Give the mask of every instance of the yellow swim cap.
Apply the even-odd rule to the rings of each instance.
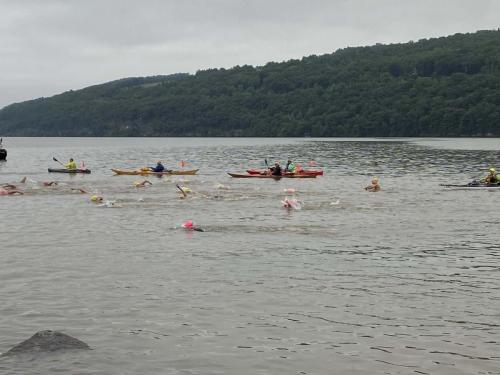
[[[490,168],[489,171],[492,172],[496,172],[495,168]]]
[[[94,202],[101,201],[102,199],[103,198],[95,195],[94,195],[90,197],[90,200]]]
[[[190,193],[192,192],[190,188],[188,187],[182,187],[181,189],[186,193]]]

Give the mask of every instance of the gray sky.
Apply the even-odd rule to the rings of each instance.
[[[500,25],[500,0],[494,0],[288,0],[21,0],[0,0],[0,107],[13,103],[126,77],[191,72],[201,69],[249,64],[262,65],[270,61],[281,61],[313,54],[330,53],[342,47],[407,41],[486,29],[497,29]]]

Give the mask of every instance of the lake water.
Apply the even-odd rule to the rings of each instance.
[[[94,350],[0,358],[0,374],[248,374],[500,374],[500,191],[451,191],[438,186],[442,183],[465,183],[484,174],[489,165],[500,167],[500,139],[187,139],[4,138],[9,160],[0,164],[0,183],[16,183],[26,175],[25,196],[0,196],[0,353],[43,329],[59,330],[87,342]],[[247,167],[264,167],[264,159],[285,161],[289,157],[305,166],[313,159],[326,175],[315,179],[231,179],[225,171],[243,172]],[[187,160],[187,168],[201,168],[197,176],[151,177],[152,187],[136,188],[133,183],[145,179],[138,176],[114,176],[109,168],[130,168],[153,164],[159,159],[169,168],[179,168],[179,160]],[[59,167],[51,158],[66,161],[71,156],[91,169],[93,174],[73,176],[47,173],[47,167]],[[101,207],[89,200],[89,195],[71,192],[71,188],[83,188],[117,202],[120,207]],[[303,209],[290,211],[281,207],[285,189],[294,189]],[[363,190],[373,175],[381,179],[382,191],[373,194]],[[179,225],[190,218],[206,232],[185,232]],[[187,199],[181,200],[175,183],[194,191]],[[41,181],[58,181],[56,187],[43,187]]]

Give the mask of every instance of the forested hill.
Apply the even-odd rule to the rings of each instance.
[[[461,34],[409,43],[340,49],[332,54],[315,56],[257,67],[239,66],[229,69],[213,69],[200,71],[193,75],[183,74],[142,78],[130,78],[8,106],[0,111],[0,135],[8,136],[500,136],[500,31],[480,31],[472,34]]]

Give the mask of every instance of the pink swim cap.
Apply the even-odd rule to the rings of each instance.
[[[194,225],[192,220],[188,220],[184,222],[181,226],[186,229],[193,229]]]

